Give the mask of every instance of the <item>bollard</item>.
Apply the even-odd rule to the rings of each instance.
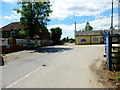
[[[2,56],[0,56],[0,66],[4,66],[4,60]]]

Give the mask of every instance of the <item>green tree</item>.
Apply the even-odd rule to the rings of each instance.
[[[69,42],[69,37],[67,35],[66,41]]]
[[[71,38],[69,40],[70,44],[71,43],[75,42],[75,39]]]
[[[83,27],[82,31],[86,30],[84,29]]]
[[[49,16],[50,13],[52,13],[52,10],[50,8],[51,4],[50,6],[50,2],[19,2],[17,3],[21,5],[21,8],[17,9],[14,10],[18,11],[16,12],[21,14],[21,16],[20,21],[27,33],[32,39],[35,34],[41,35],[39,34],[40,32],[40,28],[46,28],[47,22],[48,22],[50,21]]]
[[[89,22],[87,22],[85,28],[86,31],[92,31],[93,29],[94,28],[90,26]]]
[[[49,36],[51,36],[51,40],[55,41],[59,41],[61,37],[62,33],[62,29],[59,27],[54,27],[56,28],[51,28],[50,31],[51,31],[51,35]]]
[[[66,38],[65,37],[62,39],[65,43],[66,42]]]

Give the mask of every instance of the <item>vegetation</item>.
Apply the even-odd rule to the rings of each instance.
[[[62,34],[62,29],[59,27],[54,27],[56,28],[52,28],[50,29],[51,33],[50,34],[51,40],[59,42]]]
[[[93,29],[92,25],[91,27],[89,23],[90,22],[87,22],[85,28],[86,29],[82,29],[88,31],[92,31]]]
[[[120,76],[117,76],[116,78],[119,82],[120,80]]]
[[[50,21],[49,16],[50,13],[52,13],[52,10],[50,8],[51,4],[50,6],[50,2],[19,2],[17,3],[21,5],[21,9],[14,9],[18,12],[16,13],[20,13],[21,15],[20,21],[22,25],[23,25],[25,30],[30,37],[33,38],[33,37],[36,33],[39,37],[40,33],[40,29],[42,28],[46,28],[47,22],[48,22]]]
[[[26,35],[26,34],[25,30],[20,30],[19,33],[19,35]]]
[[[63,38],[62,40],[66,43],[71,43],[75,42],[75,39],[71,38],[69,39],[68,35],[67,38]]]

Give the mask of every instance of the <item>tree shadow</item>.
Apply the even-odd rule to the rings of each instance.
[[[59,47],[61,48],[55,47],[47,47],[43,48],[39,48],[34,51],[34,52],[45,53],[52,53],[61,52],[65,51],[72,50],[72,48],[63,48]]]

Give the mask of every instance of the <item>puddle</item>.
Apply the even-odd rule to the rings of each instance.
[[[47,65],[43,64],[45,65],[41,65],[45,67]]]

